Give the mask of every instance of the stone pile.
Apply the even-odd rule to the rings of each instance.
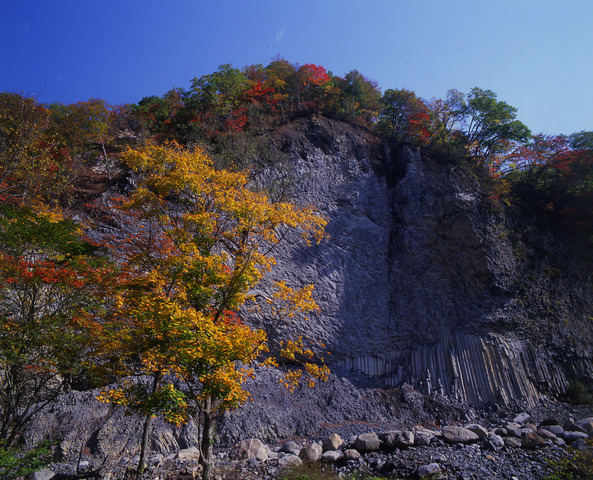
[[[260,478],[274,478],[282,468],[299,465],[304,461],[317,461],[331,464],[344,473],[356,470],[363,470],[380,475],[396,475],[400,478],[421,478],[436,474],[449,475],[443,478],[469,479],[474,478],[540,478],[549,466],[546,459],[560,458],[568,447],[581,449],[588,448],[586,440],[593,439],[593,418],[587,418],[577,421],[570,419],[564,422],[551,418],[536,425],[528,413],[522,413],[496,426],[485,427],[479,424],[451,425],[440,428],[427,428],[419,425],[409,429],[365,433],[343,440],[337,433],[316,441],[297,441],[292,440],[272,448],[255,439],[239,442],[231,454],[231,458],[242,460],[251,467],[259,469]]]
[[[412,428],[382,431],[369,431],[345,438],[336,433],[313,439],[293,439],[274,446],[267,445],[258,439],[247,439],[237,443],[233,449],[218,452],[215,457],[215,479],[268,480],[280,478],[281,471],[308,462],[322,462],[345,474],[358,470],[381,476],[394,476],[398,478],[442,478],[462,480],[492,478],[531,480],[542,478],[551,471],[548,460],[558,459],[565,455],[568,447],[580,449],[593,448],[587,441],[593,438],[593,416],[576,421],[571,418],[564,421],[550,417],[536,424],[528,413],[522,413],[511,418],[486,426],[476,423],[462,425],[446,425],[441,428],[417,425]],[[197,478],[200,474],[199,449],[193,446],[167,456],[160,454],[152,456],[148,462],[148,468],[144,478],[158,480]],[[113,480],[124,478],[126,470],[136,468],[138,456],[130,458],[122,458],[117,466],[102,474],[102,478]],[[33,480],[50,480],[56,472],[45,469],[32,476]],[[92,470],[93,465],[84,461],[77,470]]]

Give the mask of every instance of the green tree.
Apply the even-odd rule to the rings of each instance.
[[[229,63],[220,66],[218,71],[192,80],[190,88],[186,96],[186,103],[193,109],[201,113],[208,113],[208,118],[219,122],[216,126],[220,131],[230,127],[230,123],[240,106],[243,93],[253,85],[244,72],[231,66]]]
[[[376,81],[369,79],[356,70],[352,70],[345,75],[344,80],[344,84],[342,88],[344,95],[344,109],[348,117],[369,126],[374,126],[377,120],[380,107],[381,93]]]
[[[475,87],[468,93],[466,106],[464,110],[465,122],[465,127],[464,131],[469,152],[472,157],[486,159],[494,155],[500,154],[509,149],[509,142],[526,142],[531,136],[531,132],[524,124],[516,119],[517,109],[502,101],[498,100],[496,94],[490,90],[485,90]]]
[[[570,135],[568,137],[571,147],[576,150],[593,150],[593,131],[582,131],[573,133]]]

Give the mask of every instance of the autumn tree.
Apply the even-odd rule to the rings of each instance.
[[[213,169],[211,160],[200,150],[188,151],[174,144],[161,146],[151,145],[139,150],[129,150],[123,158],[140,176],[139,188],[115,208],[114,220],[124,226],[123,231],[104,240],[121,267],[120,280],[114,287],[115,308],[106,321],[97,351],[102,353],[110,372],[121,377],[140,376],[146,381],[123,381],[119,386],[107,388],[100,398],[128,407],[145,418],[139,470],[143,469],[151,417],[159,415],[179,425],[199,412],[203,418],[202,439],[203,479],[210,477],[213,420],[218,414],[243,402],[247,396],[241,385],[250,370],[246,367],[267,351],[270,332],[250,328],[237,313],[246,300],[253,300],[250,293],[273,265],[273,248],[283,241],[288,230],[299,229],[306,238],[321,239],[325,222],[314,210],[283,203],[271,203],[264,194],[249,190],[246,174]],[[310,285],[295,290],[280,282],[271,297],[266,300],[266,311],[275,311],[272,326],[315,308]],[[309,374],[324,377],[326,370],[309,361],[313,354],[300,339],[278,346],[278,352],[303,361]]]
[[[382,107],[377,128],[379,132],[400,141],[408,141],[420,144],[425,144],[430,136],[429,128],[430,124],[430,118],[427,107],[424,103],[414,92],[404,89],[397,90],[387,89],[383,95],[381,102]]]
[[[295,91],[297,98],[297,104],[299,109],[309,109],[315,107],[315,102],[321,99],[321,89],[325,84],[329,82],[329,77],[324,67],[313,64],[306,64],[299,67],[296,73],[295,80]]]
[[[112,118],[110,107],[104,100],[97,98],[81,101],[74,104],[67,105],[56,103],[50,105],[52,126],[52,133],[59,142],[62,148],[68,155],[71,160],[76,155],[93,148],[95,144],[100,145],[104,163],[110,183],[112,179],[111,170],[105,145],[111,140],[110,127]]]
[[[33,201],[56,201],[73,179],[72,159],[61,149],[59,140],[50,131],[51,111],[32,98],[15,93],[0,93],[0,201],[27,204]]]
[[[8,449],[17,445],[30,419],[65,390],[83,369],[85,349],[88,344],[88,327],[100,309],[100,301],[96,287],[106,275],[93,247],[81,239],[78,227],[71,221],[48,214],[39,214],[30,209],[5,203],[0,205],[0,449]]]

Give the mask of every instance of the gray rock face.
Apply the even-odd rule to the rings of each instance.
[[[321,118],[302,119],[275,133],[278,145],[290,155],[293,183],[291,196],[300,203],[316,205],[328,220],[327,230],[330,240],[310,249],[293,243],[277,252],[278,263],[270,280],[297,278],[301,284],[313,283],[321,311],[307,323],[286,328],[309,335],[329,346],[333,366],[381,378],[387,387],[409,383],[424,391],[458,395],[458,399],[478,403],[496,401],[504,404],[519,399],[535,404],[545,393],[565,393],[572,374],[590,378],[593,367],[591,348],[582,340],[593,334],[593,326],[586,319],[593,303],[590,272],[552,232],[537,232],[534,225],[507,216],[489,204],[477,181],[456,165],[435,160],[407,147],[391,148],[364,130]],[[558,317],[570,318],[571,328],[559,326]],[[263,184],[273,173],[263,172],[260,179]],[[550,268],[560,257],[566,265]],[[565,352],[565,342],[578,345]],[[574,291],[572,299],[561,291]],[[265,320],[252,319],[256,325]]]

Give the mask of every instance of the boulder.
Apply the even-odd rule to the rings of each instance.
[[[258,439],[248,439],[240,442],[236,444],[234,449],[233,454],[235,458],[244,459],[254,459],[260,461],[268,459],[268,452],[264,444]]]
[[[327,451],[322,454],[321,459],[322,461],[330,463],[334,463],[338,461],[342,458],[344,454],[339,450],[330,450],[332,451]]]
[[[529,422],[524,424],[522,429],[523,431],[527,430],[531,430],[533,432],[537,433],[537,426],[534,424]]]
[[[509,423],[505,425],[505,429],[506,429],[508,435],[511,436],[518,438],[521,438],[522,434],[522,431],[520,425],[516,424]]]
[[[360,452],[369,452],[379,450],[380,442],[379,438],[375,432],[363,434],[357,436],[355,443],[355,448]]]
[[[556,424],[554,425],[547,425],[546,424],[545,429],[554,434],[557,436],[562,435],[564,432],[564,428],[561,426]]]
[[[464,427],[471,431],[475,433],[480,439],[484,439],[488,437],[488,432],[485,428],[478,424],[471,424]]]
[[[347,460],[357,460],[361,458],[361,454],[355,449],[346,449],[344,453],[344,459]]]
[[[504,437],[504,442],[505,446],[515,448],[517,448],[521,447],[521,440],[515,437],[506,437],[505,439]]]
[[[578,440],[582,439],[584,440],[588,438],[588,434],[583,432],[575,431],[565,431],[562,436],[562,438],[567,442],[565,443],[570,444]]]
[[[442,434],[445,440],[449,443],[472,443],[478,441],[479,439],[478,435],[466,428],[457,426],[444,426],[442,432]]]
[[[436,475],[440,473],[441,471],[439,464],[435,463],[431,463],[427,465],[423,465],[418,468],[418,476],[421,478],[431,475]]]
[[[322,448],[319,444],[315,443],[311,443],[300,450],[300,457],[304,460],[311,461],[315,461],[319,460],[323,452]]]
[[[542,438],[550,440],[553,440],[558,437],[556,435],[545,428],[541,427],[543,428],[539,428],[537,432]]]
[[[545,426],[546,427],[550,425],[558,425],[560,424],[559,420],[555,417],[547,417],[541,422],[540,426],[544,427]]]
[[[517,423],[521,425],[522,425],[531,421],[532,420],[531,416],[527,413],[523,412],[519,414],[513,419],[513,422]]]
[[[564,448],[566,447],[566,443],[564,439],[560,437],[557,437],[557,438],[553,440],[553,443],[559,447]]]
[[[589,417],[581,420],[577,423],[582,429],[588,433],[592,432],[593,430],[593,417]]]
[[[55,474],[56,473],[48,468],[44,468],[42,469],[37,471],[32,474],[34,475],[30,476],[31,480],[50,480]]]
[[[398,435],[402,432],[398,430],[393,431],[383,432],[379,434],[379,438],[382,444],[383,448],[391,450],[396,448],[395,442]]]
[[[413,431],[389,431],[389,432],[380,433],[379,437],[382,444],[382,447],[388,450],[392,450],[396,448],[404,448],[409,447],[414,445],[415,441],[415,435]]]
[[[339,435],[334,433],[334,434],[329,435],[326,439],[323,440],[323,451],[327,451],[336,450],[343,444],[343,440]]]
[[[184,449],[180,450],[177,454],[177,459],[182,462],[197,461],[200,459],[200,452],[199,448],[195,447],[191,447]]]
[[[572,423],[567,422],[564,426],[565,431],[572,431],[576,432],[587,433],[586,430],[579,425]]]
[[[544,448],[547,444],[544,438],[534,432],[530,431],[523,434],[521,440],[521,448],[531,449]]]
[[[495,451],[501,450],[505,445],[505,443],[502,437],[496,434],[492,434],[486,441],[486,445]]]
[[[300,454],[301,448],[296,442],[292,441],[288,441],[283,444],[280,450],[282,452],[298,456]]]
[[[278,458],[278,466],[282,467],[282,468],[286,467],[297,466],[302,464],[302,459],[297,456],[293,454],[287,454],[283,456]]]
[[[395,446],[399,448],[404,448],[409,447],[414,445],[415,440],[415,436],[413,431],[403,431],[398,435],[396,437],[395,442]]]

